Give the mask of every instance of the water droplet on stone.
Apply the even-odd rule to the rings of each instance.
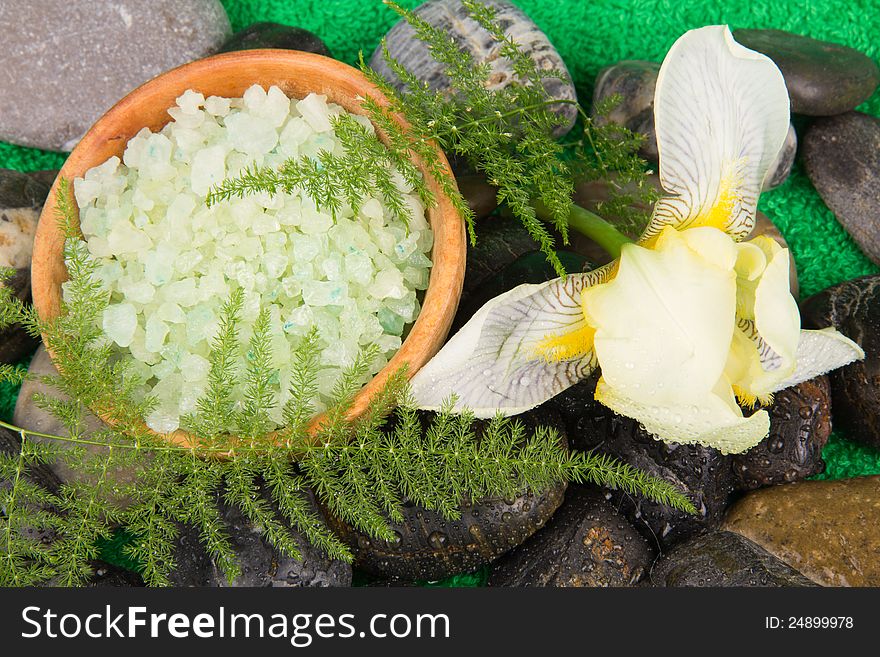
[[[444,533],[437,531],[430,533],[428,538],[429,544],[434,548],[439,550],[444,548],[448,541],[448,537]]]

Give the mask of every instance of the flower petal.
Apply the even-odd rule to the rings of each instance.
[[[757,201],[764,178],[783,144],[789,128],[789,99],[782,75],[771,59],[737,44],[726,26],[709,26],[687,32],[677,40],[667,55],[660,70],[655,93],[655,122],[659,153],[661,185],[671,195],[657,202],[652,219],[640,241],[647,242],[658,235],[663,226],[670,225],[681,228],[702,225],[715,226],[739,240],[748,235],[753,227]]]
[[[605,381],[621,395],[641,403],[683,403],[692,398],[700,398],[710,391],[720,377],[727,359],[735,322],[735,243],[721,231],[708,228],[692,229],[682,234],[669,227],[659,236],[654,250],[632,244],[624,245],[617,274],[613,280],[585,291],[583,295],[584,314],[588,323],[595,328],[594,347]],[[691,247],[697,244],[713,258],[711,262]]]
[[[469,408],[478,417],[492,417],[498,412],[509,415],[524,412],[547,400],[590,374],[595,365],[592,349],[592,330],[586,325],[581,308],[581,290],[606,279],[611,268],[607,266],[593,272],[578,274],[536,285],[522,285],[487,302],[411,380],[412,393],[420,409],[436,410],[454,393],[457,409]]]
[[[770,239],[754,241],[767,257],[768,263],[756,281],[745,280],[741,275],[738,279],[737,328],[725,372],[729,377],[738,396],[743,403],[752,405],[759,400],[766,403],[778,384],[793,374],[796,368],[798,344],[800,337],[800,313],[789,289],[789,271],[790,261],[787,249],[783,249]],[[738,246],[748,247],[748,243]]]
[[[784,389],[864,358],[865,354],[860,346],[833,328],[829,327],[821,330],[801,330],[800,339],[797,349],[797,366],[793,374],[775,386],[773,392]]]
[[[648,432],[666,442],[697,444],[715,448],[726,454],[743,452],[756,445],[768,435],[770,426],[769,417],[766,411],[760,410],[746,418],[736,403],[726,378],[722,378],[713,391],[681,404],[653,404],[634,400],[622,395],[614,388],[606,384],[603,376],[597,384],[596,399],[619,414],[634,418],[640,422]]]

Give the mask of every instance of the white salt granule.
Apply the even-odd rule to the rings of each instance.
[[[128,143],[121,160],[114,156],[73,182],[88,251],[98,262],[97,277],[112,296],[101,320],[104,333],[131,361],[131,371],[145,382],[139,393],[155,395],[159,404],[146,423],[157,432],[177,429],[182,415],[193,412],[208,383],[210,346],[219,329],[222,306],[236,287],[245,290],[240,340],[246,348],[260,307],[269,308],[277,407],[272,416],[279,424],[291,377],[291,353],[313,326],[318,329],[321,345],[318,410],[323,408],[338,376],[366,344],[377,344],[382,352],[369,373],[376,374],[400,346],[402,333],[421,310],[415,291],[427,288],[433,239],[421,202],[397,171],[391,173],[413,215],[408,228],[395,219],[381,199],[365,198],[358,213],[345,206],[335,217],[298,191],[273,197],[263,194],[207,206],[204,201],[211,188],[250,165],[277,166],[290,157],[316,156],[322,149],[341,154],[343,148],[332,130],[331,117],[346,111],[316,94],[292,102],[279,88],[254,85],[236,100],[186,91],[169,111],[172,120],[158,134],[144,128]],[[354,117],[372,131],[365,117]],[[239,372],[248,365],[242,355]]]

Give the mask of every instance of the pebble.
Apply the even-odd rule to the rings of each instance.
[[[413,12],[428,23],[449,33],[459,46],[471,54],[477,64],[490,63],[489,90],[497,90],[506,87],[515,76],[512,65],[507,59],[499,57],[500,46],[473,20],[468,17],[466,10],[459,0],[431,0],[417,7]],[[576,93],[564,62],[547,37],[525,13],[508,0],[487,0],[486,4],[496,9],[496,20],[503,26],[506,35],[516,41],[533,58],[540,68],[546,70],[555,69],[563,73],[568,79],[564,81],[554,78],[544,78],[544,87],[550,96],[557,99],[576,100]],[[425,44],[416,38],[412,27],[401,19],[386,35],[386,43],[390,54],[434,90],[440,91],[449,89],[450,83],[443,66],[432,59]],[[398,89],[404,86],[384,61],[380,44],[369,61],[371,67]],[[578,113],[572,104],[557,105],[559,112],[568,122],[555,130],[557,137],[567,133],[574,125]]]
[[[215,52],[229,35],[229,22],[220,0],[116,0],[111,3],[101,0],[83,0],[73,3],[62,0],[41,0],[41,2],[0,3],[0,107],[0,140],[55,151],[69,151],[97,119],[116,102],[142,83],[167,70]]]
[[[738,29],[733,34],[735,39],[744,46],[767,55],[782,71],[791,101],[792,113],[816,116],[830,116],[852,110],[872,95],[880,82],[880,69],[870,57],[849,47],[779,30]]]
[[[843,227],[853,238],[868,258],[880,265],[880,119],[858,112],[850,112],[845,114],[816,120],[806,132],[802,147],[804,166],[808,176],[825,203]]]
[[[737,534],[725,531],[713,531],[693,538],[675,547],[658,559],[650,573],[650,579],[653,586],[668,587],[807,587],[816,585],[791,567],[751,541]]]
[[[567,491],[564,503],[544,527],[521,546],[497,561],[488,581],[489,586],[507,586],[592,587],[603,586],[626,587],[636,585],[644,576],[653,559],[653,552],[646,539],[606,501],[604,495],[598,489],[572,485]]]
[[[70,400],[67,396],[37,379],[42,376],[56,375],[57,371],[44,346],[40,345],[32,359],[28,371],[32,378],[24,382],[19,393],[13,415],[13,423],[28,430],[62,436],[69,435],[63,423],[48,411],[37,406],[33,398],[34,394],[43,394],[63,400]],[[52,470],[62,483],[85,482],[93,481],[94,475],[79,469],[73,468],[61,458],[52,463]],[[109,469],[107,473],[107,479],[124,486],[136,482],[140,469],[139,465],[128,465]],[[84,422],[86,435],[99,430],[106,425],[91,413],[87,413]],[[60,450],[80,449],[69,442],[41,438],[33,435],[30,440],[40,443],[47,442]],[[99,457],[107,452],[107,448],[100,446],[91,445],[82,447],[89,453]],[[118,494],[113,501],[123,507],[132,501],[126,497]]]
[[[739,487],[746,490],[772,485],[796,481],[824,472],[822,451],[831,433],[831,403],[829,382],[826,376],[821,376],[783,390],[776,394],[773,403],[766,408],[770,416],[770,435],[745,453],[733,455],[733,472]]]
[[[805,328],[819,328],[833,326],[859,344],[865,352],[865,359],[832,371],[829,375],[834,426],[844,431],[849,438],[880,449],[880,275],[870,275],[835,285],[809,298],[802,304],[801,312]]]
[[[641,428],[636,420],[618,415],[593,399],[598,373],[588,378],[565,391],[545,404],[557,409],[563,417],[571,448],[587,451],[591,449],[618,459],[648,474],[673,484],[690,498],[699,513],[693,515],[638,497],[611,490],[607,491],[611,503],[620,509],[625,517],[655,546],[665,549],[695,534],[719,525],[735,487],[731,465],[732,457],[712,448],[695,445],[668,444],[658,440]]]
[[[253,587],[344,587],[352,585],[352,570],[349,564],[328,558],[326,554],[310,545],[297,530],[291,530],[301,553],[299,559],[279,554],[265,539],[261,528],[253,524],[236,506],[220,501],[221,518],[241,572],[231,584],[209,556],[201,542],[197,529],[187,526],[179,526],[180,532],[173,555],[176,566],[170,577],[172,586]],[[314,513],[321,515],[310,492],[308,497]]]
[[[6,283],[21,301],[29,303],[31,299],[30,278],[30,269],[34,238],[39,215],[50,188],[49,175],[53,181],[57,171],[38,172],[33,175],[7,169],[0,169],[0,266],[14,268],[17,273]],[[17,326],[0,331],[0,362],[14,364],[19,362],[34,352],[39,341]]]
[[[321,39],[310,31],[300,28],[267,21],[255,23],[235,33],[220,47],[219,52],[229,52],[254,49],[269,48],[285,49],[303,51],[331,57],[330,51]]]
[[[660,64],[655,62],[640,60],[624,60],[601,70],[597,76],[594,88],[592,116],[597,125],[617,124],[645,137],[639,151],[640,156],[649,162],[656,164],[659,158],[654,121],[654,96]],[[596,109],[598,104],[608,98],[615,95],[620,97],[618,103],[605,115],[597,114]]]
[[[835,481],[806,481],[765,488],[748,494],[731,508],[725,521],[724,529],[744,536],[820,585],[829,586],[880,586],[880,475]]]
[[[416,505],[406,499],[401,506],[403,522],[388,522],[397,537],[394,541],[372,539],[335,517],[326,514],[331,527],[355,552],[355,567],[373,578],[398,582],[435,581],[453,575],[476,570],[520,545],[548,521],[562,502],[566,486],[560,484],[540,493],[527,492],[511,498],[493,497],[461,503],[459,520],[448,520],[438,513]],[[558,425],[558,419],[549,411],[534,411],[517,417],[528,427],[539,424]]]

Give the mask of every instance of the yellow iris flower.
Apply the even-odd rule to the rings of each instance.
[[[673,45],[660,70],[655,97],[655,121],[660,157],[660,180],[668,195],[658,202],[648,227],[637,243],[623,245],[620,259],[596,271],[514,289],[488,302],[412,380],[413,394],[421,407],[435,410],[450,393],[479,417],[522,412],[538,405],[601,367],[595,398],[620,414],[635,418],[661,440],[705,444],[730,454],[747,450],[769,434],[769,416],[764,409],[745,416],[741,407],[770,402],[773,393],[865,356],[859,346],[832,329],[801,331],[799,312],[789,290],[789,252],[767,237],[741,242],[752,230],[761,185],[785,138],[789,123],[788,95],[780,72],[769,59],[736,43],[726,26],[712,26],[688,32]]]

